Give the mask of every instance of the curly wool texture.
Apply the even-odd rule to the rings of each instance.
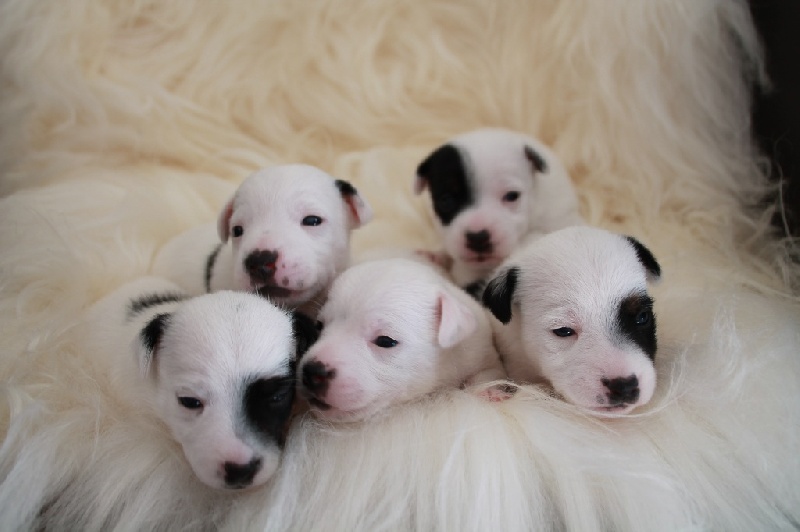
[[[755,207],[768,189],[749,139],[748,82],[762,77],[758,44],[745,2],[725,0],[626,2],[339,1],[333,2],[72,1],[68,3],[9,0],[0,5],[0,124],[0,247],[0,430],[0,528],[105,529],[431,530],[546,529],[674,530],[691,528],[735,530],[794,529],[800,521],[800,359],[800,306],[789,290],[799,279],[768,227],[769,213]],[[383,245],[436,246],[426,201],[411,195],[414,169],[424,155],[451,135],[486,125],[522,130],[550,144],[576,179],[584,216],[593,224],[634,235],[652,248],[666,275],[654,292],[659,323],[658,386],[655,399],[635,416],[598,421],[530,387],[503,404],[486,404],[468,391],[448,391],[360,427],[332,427],[302,417],[292,429],[280,472],[266,488],[234,495],[212,492],[197,482],[164,429],[133,405],[120,403],[106,374],[109,354],[86,351],[79,319],[88,305],[123,282],[146,273],[160,244],[193,224],[213,220],[239,181],[259,166],[287,162],[311,163],[355,184],[376,210],[376,220],[353,235],[356,256]]]

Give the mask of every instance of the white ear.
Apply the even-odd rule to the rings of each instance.
[[[415,195],[418,195],[424,191],[427,185],[427,179],[418,174],[415,179],[413,191],[414,191]]]
[[[349,228],[355,229],[371,221],[373,214],[372,209],[365,199],[361,197],[356,189],[352,184],[344,180],[338,179],[334,182],[348,208],[348,212],[351,223]]]
[[[457,344],[466,338],[475,331],[477,324],[475,317],[468,306],[446,291],[442,291],[439,296],[438,303],[439,324],[438,333],[438,341],[440,346],[444,348],[449,348]]]
[[[233,206],[235,195],[230,198],[221,211],[218,218],[217,225],[218,232],[220,239],[223,243],[227,242],[230,230],[229,224],[233,211]]]

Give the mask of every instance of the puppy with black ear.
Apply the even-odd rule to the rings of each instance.
[[[255,294],[227,291],[190,298],[173,283],[158,278],[143,278],[122,287],[96,304],[89,312],[86,321],[86,333],[92,352],[104,355],[115,394],[134,405],[142,405],[141,414],[160,418],[183,451],[183,455],[198,479],[212,488],[232,490],[254,487],[265,483],[274,473],[279,463],[295,395],[295,368],[297,359],[317,337],[314,320],[279,308]]]
[[[258,171],[246,178],[220,212],[216,225],[210,224],[197,227],[179,235],[165,245],[156,257],[152,271],[155,275],[169,279],[194,295],[222,290],[254,291],[280,305],[292,308],[303,307],[307,313],[318,307],[333,279],[349,264],[351,231],[369,222],[373,215],[371,208],[350,183],[336,179],[319,169],[308,165],[294,164],[270,167]]]
[[[482,300],[499,322],[495,322],[495,339],[510,379],[522,383],[548,382],[567,401],[594,411],[626,413],[647,403],[653,395],[656,382],[654,363],[657,345],[653,300],[647,292],[647,283],[660,279],[661,269],[651,252],[635,238],[622,236],[597,228],[583,226],[563,229],[530,242],[511,256],[496,272],[483,293]]]
[[[540,141],[517,132],[496,128],[483,128],[454,137],[427,156],[418,166],[414,190],[418,194],[426,189],[430,191],[432,206],[446,257],[437,262],[452,262],[450,272],[457,285],[464,287],[484,279],[530,235],[545,234],[564,227],[582,224],[577,196],[568,173],[555,154]]]

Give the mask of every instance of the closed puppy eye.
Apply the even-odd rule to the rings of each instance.
[[[373,342],[376,346],[383,348],[391,348],[396,346],[400,342],[390,337],[381,335],[374,339]]]
[[[285,402],[289,398],[291,390],[289,387],[277,390],[269,397],[269,402],[273,404],[277,404]]]
[[[502,199],[504,201],[502,202],[512,203],[516,201],[520,198],[520,192],[516,191],[510,191],[506,193],[505,193]]]
[[[556,336],[561,337],[567,337],[574,336],[576,333],[574,329],[567,327],[560,327],[562,328],[553,329],[552,331]]]
[[[243,227],[239,225],[237,225],[232,227],[231,233],[233,237],[241,237],[243,234]]]
[[[192,397],[178,396],[178,401],[181,406],[189,410],[197,410],[202,409],[204,405],[199,399]]]
[[[635,317],[635,324],[640,327],[646,326],[650,323],[652,316],[652,311],[648,309],[639,312]]]
[[[307,226],[317,226],[322,224],[324,220],[320,217],[315,215],[310,215],[304,217],[302,221],[302,225]]]

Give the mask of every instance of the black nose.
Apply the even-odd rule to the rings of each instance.
[[[477,232],[473,232],[467,231],[465,234],[467,248],[478,253],[484,253],[491,252],[493,247],[491,240],[491,235],[489,231],[485,229]]]
[[[305,364],[302,371],[303,374],[302,379],[303,385],[310,391],[316,395],[322,397],[327,390],[330,381],[335,375],[335,370],[329,369],[322,363],[318,361],[312,361]]]
[[[229,488],[242,488],[250,485],[263,464],[260,458],[255,458],[246,464],[239,464],[232,462],[224,462],[225,482]]]
[[[261,250],[253,252],[247,256],[244,263],[245,269],[253,281],[258,282],[267,282],[273,278],[276,268],[276,262],[279,256],[277,252],[266,250]]]
[[[638,379],[635,374],[627,378],[621,377],[613,379],[602,379],[603,385],[609,390],[608,397],[610,404],[614,405],[634,403],[638,400],[639,394]]]

